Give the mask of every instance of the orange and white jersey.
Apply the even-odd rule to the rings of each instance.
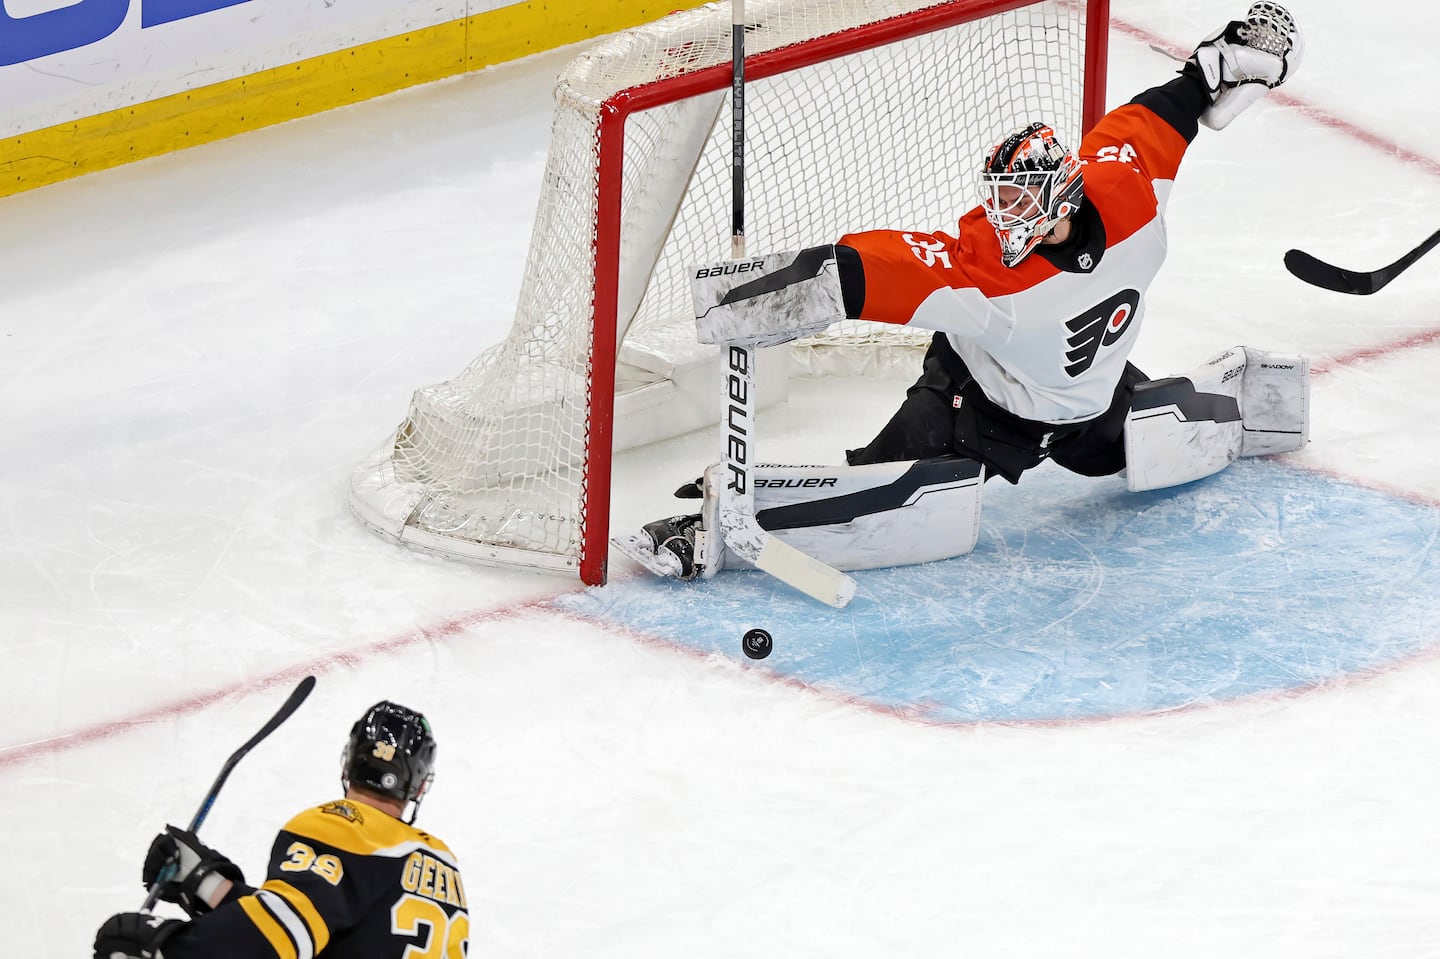
[[[1042,422],[1067,423],[1088,420],[1106,410],[1138,335],[1145,308],[1145,292],[1161,268],[1168,248],[1163,206],[1194,129],[1189,117],[1167,120],[1148,106],[1144,95],[1106,115],[1084,139],[1078,154],[1084,165],[1084,204],[1075,217],[1076,239],[1059,247],[1041,246],[1014,267],[1004,267],[998,238],[978,206],[960,218],[957,235],[883,230],[849,234],[838,242],[859,252],[865,280],[865,298],[858,318],[942,331],[989,399],[1017,416]]]

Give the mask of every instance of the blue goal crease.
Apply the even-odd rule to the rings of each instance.
[[[1030,472],[1019,486],[987,486],[978,545],[969,555],[931,564],[859,572],[857,598],[842,611],[818,604],[762,573],[736,571],[689,583],[645,577],[560,597],[555,606],[699,651],[745,661],[740,638],[749,627],[764,626],[774,637],[774,652],[754,666],[843,697],[941,722],[1074,720],[1179,709],[1267,692],[1307,688],[1396,663],[1433,646],[1440,603],[1440,567],[1434,552],[1440,509],[1264,460],[1241,460],[1214,477],[1168,490],[1131,494],[1119,479],[1088,480],[1049,466]]]

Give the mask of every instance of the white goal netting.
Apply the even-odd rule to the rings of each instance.
[[[696,345],[686,268],[729,256],[731,206],[730,5],[716,2],[604,39],[572,61],[558,80],[550,150],[513,328],[506,340],[483,353],[452,380],[418,389],[403,421],[376,456],[354,472],[350,499],[357,516],[377,530],[414,545],[484,561],[578,571],[586,583],[604,581],[611,452],[719,422],[719,381],[715,349]],[[751,253],[798,249],[868,228],[952,229],[959,214],[976,204],[975,175],[983,151],[1008,130],[1034,119],[1045,119],[1073,143],[1104,91],[1086,93],[1086,64],[1103,51],[1103,21],[1087,43],[1087,19],[1100,20],[1084,3],[965,0],[747,0],[745,109],[746,238]],[[855,322],[760,357],[761,403],[781,395],[792,370],[821,375],[876,370],[898,349],[922,348],[929,335]]]

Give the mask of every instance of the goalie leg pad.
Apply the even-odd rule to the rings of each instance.
[[[776,345],[818,332],[845,318],[844,301],[833,244],[803,250],[697,266],[691,270],[691,285],[694,302],[698,342],[710,344],[741,343],[754,346]]]
[[[1298,451],[1308,444],[1310,368],[1307,358],[1296,354],[1274,353],[1245,348],[1246,367],[1241,386],[1240,401],[1244,430],[1240,455],[1245,457]]]
[[[1189,375],[1146,382],[1137,386],[1125,429],[1127,487],[1133,491],[1153,490],[1183,484],[1217,473],[1238,457],[1297,451],[1308,442],[1308,361],[1302,356],[1237,347],[1214,358]]]
[[[950,558],[971,552],[977,540],[984,471],[980,463],[959,456],[855,466],[758,466],[752,471],[757,521],[770,534],[831,567],[845,571],[915,564]],[[722,568],[750,568],[748,563],[723,548],[723,538],[718,534],[717,485],[727,477],[722,464],[706,469],[702,529],[697,538],[697,563],[703,563],[702,575],[709,577]]]

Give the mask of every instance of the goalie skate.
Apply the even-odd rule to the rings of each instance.
[[[654,574],[664,577],[673,577],[683,580],[693,579],[700,572],[694,561],[694,528],[699,516],[676,516],[647,524],[640,533],[614,537],[611,541],[616,548]]]

